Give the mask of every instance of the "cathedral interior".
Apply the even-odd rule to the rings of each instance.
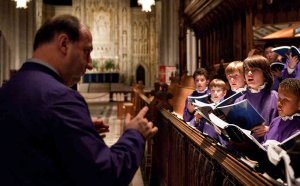
[[[26,0],[27,8],[16,8],[16,0],[0,0],[0,87],[9,80],[32,54],[34,37],[37,30],[47,19],[59,14],[71,14],[77,17],[88,26],[93,36],[93,50],[91,54],[93,69],[87,71],[77,85],[79,90],[89,97],[89,93],[110,92],[108,101],[117,101],[112,107],[107,106],[110,115],[112,108],[116,115],[116,107],[124,112],[130,110],[134,115],[145,105],[153,106],[155,111],[150,113],[150,118],[157,122],[161,130],[154,139],[148,143],[145,152],[145,158],[141,167],[145,183],[152,185],[288,185],[285,180],[276,180],[260,171],[273,168],[269,164],[257,166],[253,162],[237,158],[213,141],[186,124],[177,114],[182,114],[185,98],[194,90],[193,72],[200,67],[208,69],[210,79],[225,76],[224,66],[233,61],[243,61],[254,48],[258,55],[263,53],[265,43],[274,43],[278,46],[300,46],[300,1],[288,0],[155,0],[149,11],[143,11],[139,0]],[[141,95],[141,92],[130,94],[133,106],[127,107],[123,105],[132,87],[140,85],[147,91],[143,92],[146,96],[151,95],[156,83],[162,83],[155,104]],[[172,96],[163,91],[166,83]],[[122,97],[122,101],[118,100],[119,92],[125,93]],[[91,108],[99,108],[92,104]],[[100,113],[95,111],[96,115]]]

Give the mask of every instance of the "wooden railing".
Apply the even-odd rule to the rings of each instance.
[[[155,136],[152,141],[148,142],[145,154],[145,159],[142,165],[142,171],[144,176],[144,180],[147,185],[166,185],[170,186],[183,185],[275,185],[272,181],[240,161],[232,155],[225,149],[214,142],[195,129],[189,126],[166,109],[156,110],[157,114],[155,124],[159,129],[159,131]],[[136,111],[140,110],[144,105],[149,105],[149,99],[139,92],[135,107]],[[149,116],[148,120],[151,120],[151,116]]]

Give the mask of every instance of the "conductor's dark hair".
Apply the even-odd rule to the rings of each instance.
[[[40,27],[35,36],[33,48],[35,50],[40,46],[43,44],[50,42],[53,40],[56,34],[64,33],[68,35],[69,39],[72,41],[78,41],[80,38],[80,26],[81,28],[80,22],[78,18],[74,16],[66,14],[62,15],[56,16],[48,20]]]

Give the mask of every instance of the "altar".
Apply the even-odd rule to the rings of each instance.
[[[119,81],[119,73],[117,72],[94,72],[92,73],[88,73],[84,74],[82,81],[84,83],[118,83]]]

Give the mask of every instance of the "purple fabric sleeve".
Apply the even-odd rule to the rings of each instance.
[[[279,142],[281,142],[283,141],[295,133],[299,131],[300,131],[300,116],[297,116],[292,119],[294,120],[289,120],[285,121],[283,120],[279,117],[275,118],[270,125],[270,126],[269,130],[265,136],[264,141],[264,142],[268,140],[275,140]]]

